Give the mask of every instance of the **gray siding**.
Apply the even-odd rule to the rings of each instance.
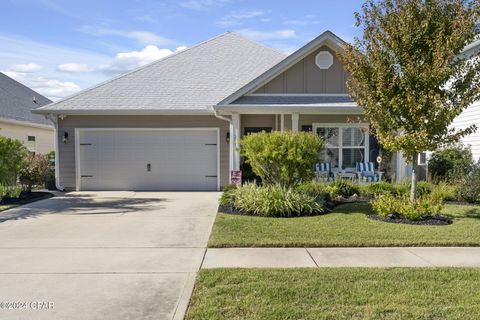
[[[326,46],[323,46],[294,65],[260,88],[255,93],[274,93],[309,94],[307,93],[322,94],[347,93],[346,83],[348,76],[342,64],[337,57],[335,51]],[[321,70],[315,63],[315,56],[321,51],[329,51],[334,57],[333,65],[328,70]]]
[[[74,190],[76,185],[75,180],[75,128],[166,128],[211,127],[220,128],[220,182],[221,186],[228,184],[229,176],[229,146],[226,141],[226,134],[229,129],[229,123],[212,116],[68,116],[59,122],[59,160],[60,184],[68,190]],[[68,132],[69,139],[67,143],[62,142],[64,132]]]

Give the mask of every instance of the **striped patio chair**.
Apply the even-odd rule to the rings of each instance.
[[[334,178],[331,168],[331,164],[329,163],[317,163],[315,166],[315,172],[317,180],[317,181],[324,180],[329,181],[333,180],[333,176]]]
[[[375,166],[373,162],[369,162],[365,163],[359,161],[356,165],[356,171],[359,183],[360,182],[376,182],[381,181],[382,175],[383,174],[375,170]]]

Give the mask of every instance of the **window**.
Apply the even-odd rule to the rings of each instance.
[[[365,162],[369,161],[368,150],[369,145],[368,134],[365,129],[369,127],[365,125],[337,124],[333,125],[314,125],[316,133],[324,139],[326,145],[324,150],[319,154],[320,161],[331,163],[332,167],[338,169],[342,168],[353,172],[357,162]]]
[[[27,147],[28,151],[32,154],[35,154],[36,150],[36,141],[35,136],[28,136],[27,143]]]

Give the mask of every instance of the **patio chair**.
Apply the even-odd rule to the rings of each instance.
[[[356,172],[358,179],[359,182],[378,182],[382,180],[382,178],[383,172],[377,171],[375,170],[375,166],[373,162],[369,162],[365,163],[359,161],[356,165]]]
[[[323,180],[324,181],[331,181],[333,180],[334,176],[331,169],[331,164],[329,163],[317,163],[315,166],[315,173],[317,181]]]

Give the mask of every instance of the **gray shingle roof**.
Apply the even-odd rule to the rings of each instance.
[[[233,33],[225,33],[200,44],[165,58],[70,97],[39,109],[40,112],[83,111],[174,111],[211,112],[213,106],[285,58],[283,54]]]
[[[51,103],[52,101],[11,78],[0,72],[0,118],[29,122],[40,124],[52,125],[53,124],[42,115],[32,114],[31,110]],[[33,101],[34,96],[37,103]]]
[[[265,95],[259,96],[253,95],[255,96],[243,96],[232,103],[232,105],[303,105],[308,106],[323,105],[345,103],[354,103],[354,101],[348,96],[341,95],[337,96],[331,96],[307,95],[301,96],[297,95],[293,96],[287,96]]]

